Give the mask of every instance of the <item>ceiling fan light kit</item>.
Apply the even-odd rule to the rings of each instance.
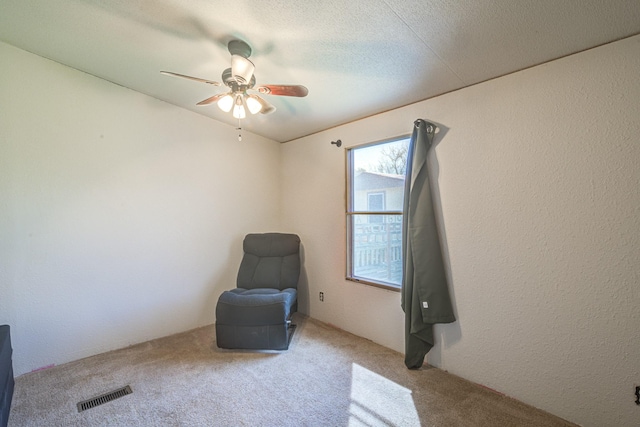
[[[220,109],[225,112],[230,112],[233,107],[234,103],[234,100],[232,96],[228,94],[227,94],[223,96],[218,100],[217,104]]]
[[[248,109],[251,114],[256,114],[262,111],[263,108],[262,105],[258,99],[259,98],[255,95],[250,94],[245,98],[245,102]]]
[[[275,112],[277,108],[256,94],[247,93],[248,90],[254,90],[261,94],[266,95],[304,97],[308,94],[308,89],[303,85],[261,85],[254,88],[256,81],[254,73],[255,65],[248,59],[252,51],[249,45],[241,40],[231,40],[228,44],[228,49],[231,56],[231,67],[224,70],[222,74],[222,83],[205,79],[167,71],[161,71],[162,74],[183,78],[216,86],[225,85],[231,90],[225,94],[217,94],[198,103],[199,106],[209,105],[215,102],[222,111],[232,113],[233,117],[239,120],[246,117],[246,109],[252,114],[269,114]]]

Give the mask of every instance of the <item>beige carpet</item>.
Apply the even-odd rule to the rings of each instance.
[[[411,371],[404,367],[402,355],[364,339],[330,327],[320,322],[297,316],[298,327],[289,350],[285,352],[236,352],[220,350],[216,347],[214,328],[210,326],[80,360],[46,370],[17,377],[9,426],[331,426],[568,426],[572,424],[434,368]],[[77,403],[130,384],[133,393],[78,414]]]

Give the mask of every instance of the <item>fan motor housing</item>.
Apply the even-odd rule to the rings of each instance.
[[[244,91],[250,89],[255,85],[256,81],[255,76],[252,76],[250,82],[247,84],[243,84],[239,83],[237,79],[232,75],[232,68],[228,68],[223,71],[222,75],[222,79],[225,85],[229,87],[234,91],[239,91],[237,90]]]

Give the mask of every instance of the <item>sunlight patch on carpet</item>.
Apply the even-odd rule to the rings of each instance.
[[[364,426],[420,426],[420,420],[412,396],[412,391],[392,381],[357,364],[352,364],[351,395],[351,400],[349,412],[349,427]]]

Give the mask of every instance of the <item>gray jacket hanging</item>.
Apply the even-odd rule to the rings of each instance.
[[[425,356],[434,345],[433,332],[433,323],[450,323],[456,320],[451,303],[432,199],[427,162],[427,155],[432,142],[436,126],[423,120],[416,120],[408,154],[405,186],[403,232],[403,254],[404,270],[401,299],[401,304],[405,314],[405,365],[412,370],[422,366]]]

